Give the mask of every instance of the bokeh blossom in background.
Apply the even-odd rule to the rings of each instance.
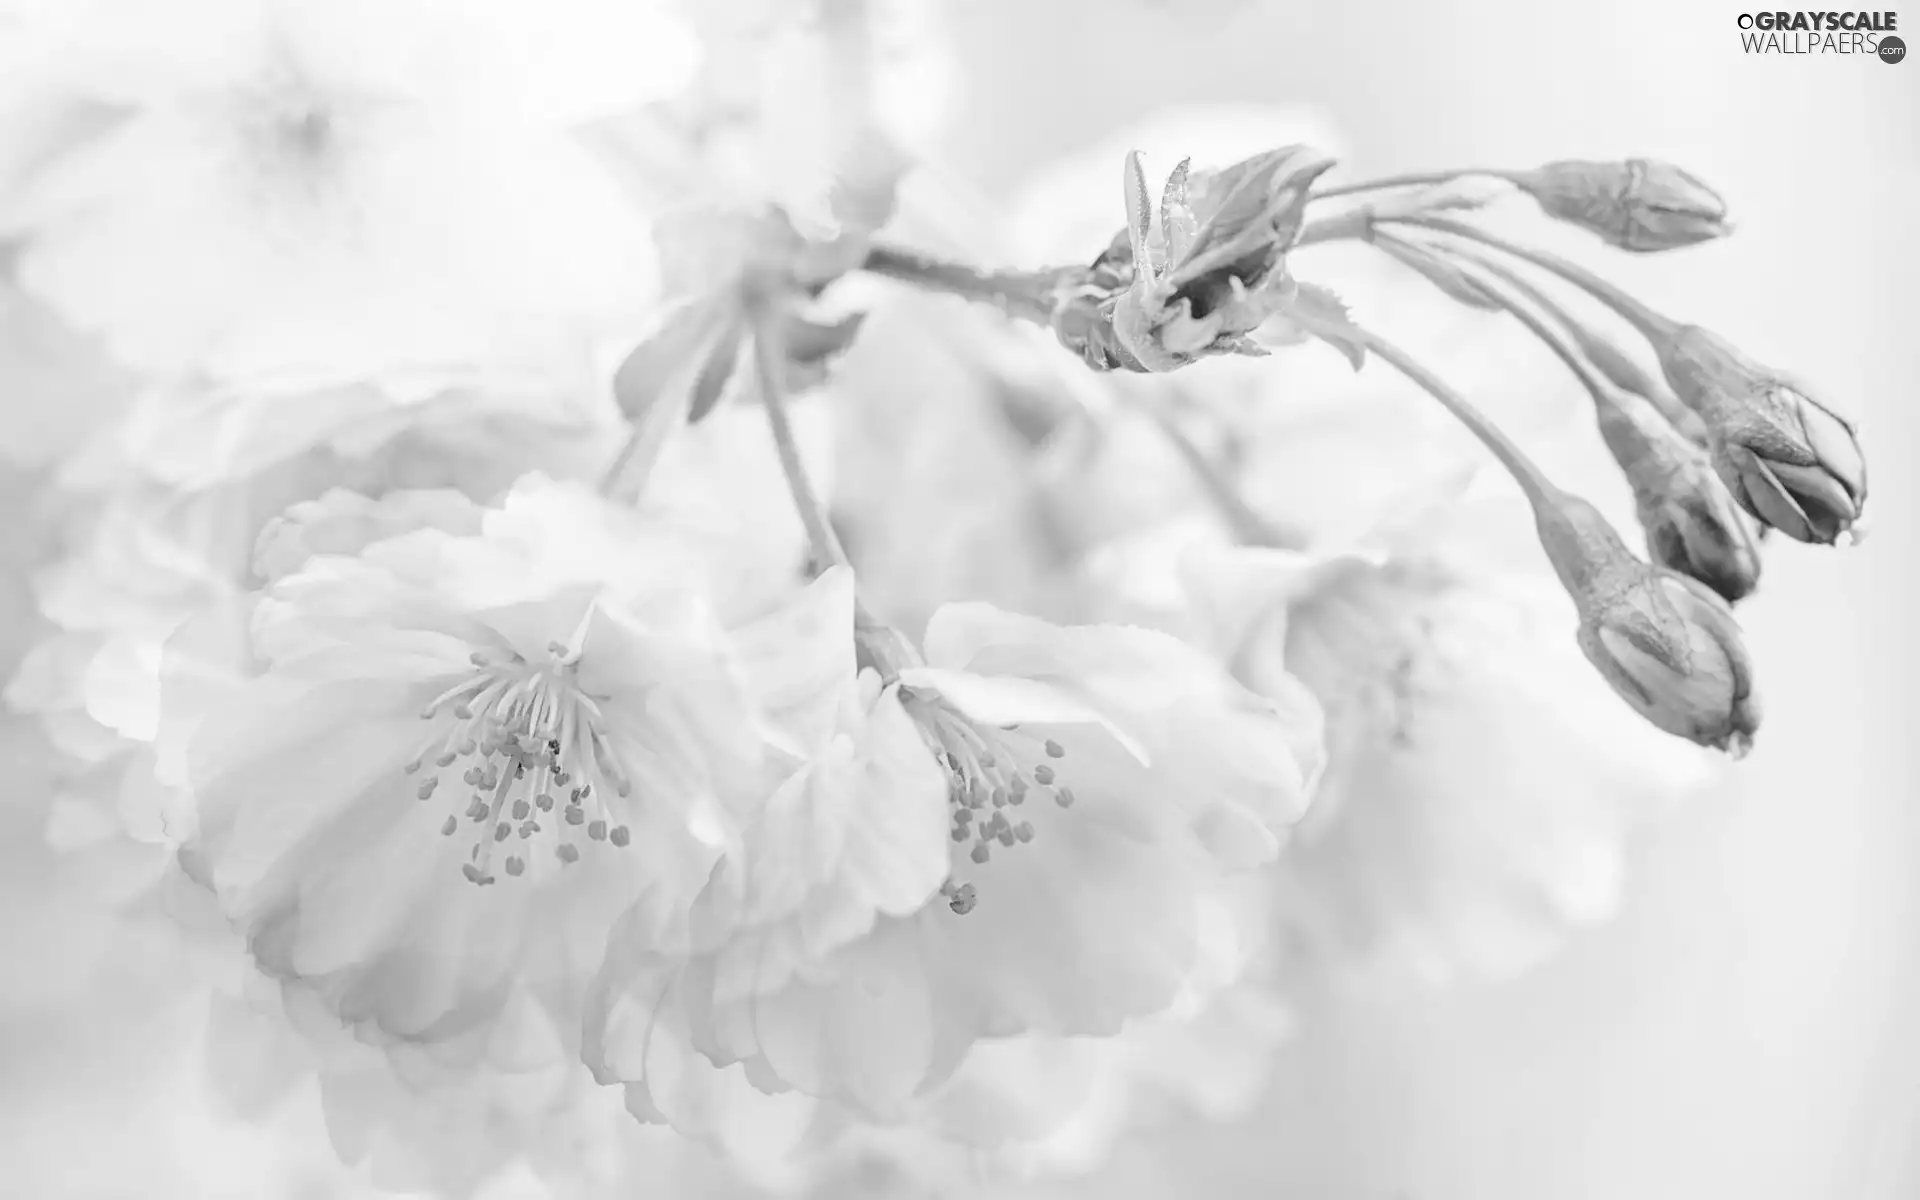
[[[1879,508],[1881,442],[1788,349],[1721,329],[1710,283],[1741,255],[1745,198],[1645,149],[1567,141],[1510,162],[1465,138],[1383,162],[1345,92],[1208,71],[1204,49],[1273,33],[1276,4],[1041,6],[987,37],[981,9],[944,0],[0,1],[0,391],[7,841],[0,870],[0,1194],[39,1197],[790,1197],[1072,1195],[1530,1196],[1511,1179],[1393,1172],[1393,1128],[1314,1139],[1318,1088],[1336,1113],[1380,1066],[1352,1049],[1352,1014],[1473,1008],[1535,985],[1642,904],[1646,853],[1803,735],[1768,681],[1789,633],[1764,615],[1767,586],[1840,568]],[[1790,321],[1819,298],[1782,288],[1769,299]]]

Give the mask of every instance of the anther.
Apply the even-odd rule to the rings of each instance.
[[[443,836],[450,836],[455,833],[458,825],[457,818],[448,816],[442,826],[440,831]]]
[[[508,874],[516,877],[522,874],[525,868],[525,862],[517,856],[510,856],[506,859],[505,868]]]
[[[1072,806],[1076,798],[1070,788],[1063,786],[1058,788],[1055,797],[1056,804],[1062,808],[1068,808]]]
[[[952,891],[949,898],[949,904],[950,910],[959,915],[964,915],[971,911],[975,905],[977,899],[976,890],[971,883],[960,886]]]
[[[1051,739],[1047,739],[1044,744],[1044,750],[1048,757],[1055,759],[1062,758],[1065,754],[1065,749],[1058,743]]]
[[[566,810],[565,817],[566,822],[570,825],[577,826],[583,823],[585,818],[583,810],[578,807],[570,807]]]
[[[1055,774],[1051,767],[1041,763],[1033,768],[1033,778],[1041,785],[1049,785],[1054,782]]]
[[[1034,828],[1030,822],[1022,821],[1012,830],[1019,843],[1030,843],[1034,836]]]
[[[555,802],[553,797],[549,794],[542,793],[535,799],[535,806],[544,812],[553,810]]]
[[[609,839],[612,845],[619,847],[627,847],[630,843],[631,837],[629,828],[623,824],[613,828],[610,832]]]
[[[596,820],[588,824],[588,835],[590,839],[597,841],[604,840],[607,833],[607,823],[603,820]]]
[[[557,857],[565,864],[571,864],[579,860],[578,848],[570,844],[563,844],[557,848]]]
[[[990,851],[986,842],[976,844],[971,853],[971,860],[977,864],[986,864],[990,858]]]
[[[517,820],[523,820],[528,817],[531,807],[526,799],[522,798],[514,801],[511,809],[513,817]]]
[[[430,777],[421,783],[416,790],[417,799],[424,801],[430,799],[437,785],[438,777]]]
[[[496,842],[503,841],[511,834],[511,826],[506,822],[501,822],[496,826],[493,837]]]

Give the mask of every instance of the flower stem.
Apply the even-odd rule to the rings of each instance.
[[[1429,393],[1478,438],[1515,480],[1537,511],[1551,510],[1559,491],[1527,456],[1488,418],[1462,396],[1407,352],[1373,331],[1361,328],[1360,336],[1367,347]]]
[[[823,570],[833,566],[849,566],[848,560],[804,465],[795,439],[783,377],[786,366],[786,352],[778,314],[770,308],[756,318],[753,341],[757,380],[781,466],[797,511],[806,532],[817,569]]]
[[[1576,345],[1571,348],[1580,365],[1573,368],[1584,378],[1596,372],[1618,390],[1642,399],[1687,440],[1704,446],[1707,434],[1700,417],[1633,364],[1620,351],[1584,328],[1566,309],[1517,272],[1498,263],[1487,255],[1468,255],[1476,265],[1502,279],[1538,311],[1557,324]],[[1509,310],[1525,322],[1528,316],[1510,305]],[[1556,344],[1552,347],[1566,360],[1567,351]]]
[[[868,272],[999,308],[1009,316],[1049,326],[1054,306],[1051,294],[1063,271],[988,271],[971,265],[944,260],[900,247],[877,245],[870,250],[861,268]]]
[[[1376,218],[1371,206],[1357,206],[1335,216],[1316,219],[1307,223],[1294,242],[1295,248],[1339,240],[1372,240]]]
[[[1509,179],[1514,173],[1502,170],[1481,168],[1465,168],[1419,173],[1410,173],[1373,180],[1361,181],[1313,191],[1311,199],[1318,200],[1391,189],[1447,183],[1463,177],[1476,176]]]
[[[1279,549],[1297,549],[1305,545],[1306,539],[1293,531],[1285,530],[1255,511],[1239,490],[1222,475],[1218,464],[1211,459],[1162,406],[1150,406],[1150,415],[1170,443],[1188,465],[1226,526],[1240,544]]]
[[[1564,330],[1573,325],[1573,318],[1539,291],[1516,274],[1481,255],[1468,252],[1460,255],[1478,271],[1492,275],[1497,282],[1481,279],[1475,281],[1499,300],[1502,306],[1555,354],[1595,397],[1612,393],[1616,388],[1573,345]],[[1406,239],[1383,233],[1376,236],[1383,245],[1411,245]]]
[[[1476,242],[1533,264],[1584,290],[1612,309],[1650,341],[1658,342],[1670,336],[1678,327],[1676,322],[1658,313],[1592,271],[1548,252],[1516,244],[1469,223],[1438,216],[1381,218],[1381,223],[1396,223],[1436,230]]]

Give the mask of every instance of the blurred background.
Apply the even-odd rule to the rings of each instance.
[[[1685,165],[1730,197],[1739,236],[1672,256],[1615,262],[1615,275],[1653,302],[1802,373],[1857,416],[1874,468],[1870,538],[1850,554],[1776,543],[1765,589],[1741,614],[1763,666],[1769,733],[1729,787],[1668,822],[1648,841],[1627,913],[1520,981],[1382,1002],[1307,1003],[1316,1034],[1283,1050],[1269,1096],[1238,1124],[1175,1129],[1172,1150],[1123,1147],[1107,1170],[1076,1189],[1085,1196],[1296,1196],[1317,1200],[1650,1200],[1736,1195],[1751,1200],[1920,1196],[1920,819],[1914,814],[1914,380],[1920,377],[1920,65],[1846,57],[1751,57],[1740,52],[1733,4],[1630,1],[1603,6],[1464,2],[957,0],[945,7],[961,69],[946,162],[989,195],[1010,194],[1049,162],[1167,105],[1240,100],[1310,106],[1338,132],[1355,177],[1472,164],[1524,166],[1558,157],[1659,156]],[[111,1022],[61,1008],[94,929],[40,919],[67,886],[28,829],[0,839],[0,947],[10,982],[0,1020],[0,1101],[23,1178],[88,1178],[94,1156],[152,1180],[152,1195],[242,1194],[254,1165],[232,1137],[210,1140],[177,1108],[153,1045],[191,1055],[201,1013],[150,984],[165,971],[134,958],[118,965]],[[0,583],[0,621],[11,658],[31,630],[30,601],[16,576]],[[24,513],[35,479],[10,465],[0,483],[0,511]],[[6,777],[15,790],[38,786],[29,769]],[[28,537],[22,521],[7,521],[0,538]]]

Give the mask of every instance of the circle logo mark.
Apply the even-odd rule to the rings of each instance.
[[[1879,58],[1885,63],[1897,63],[1904,59],[1906,48],[1903,40],[1896,36],[1888,36],[1879,41],[1877,51]]]

